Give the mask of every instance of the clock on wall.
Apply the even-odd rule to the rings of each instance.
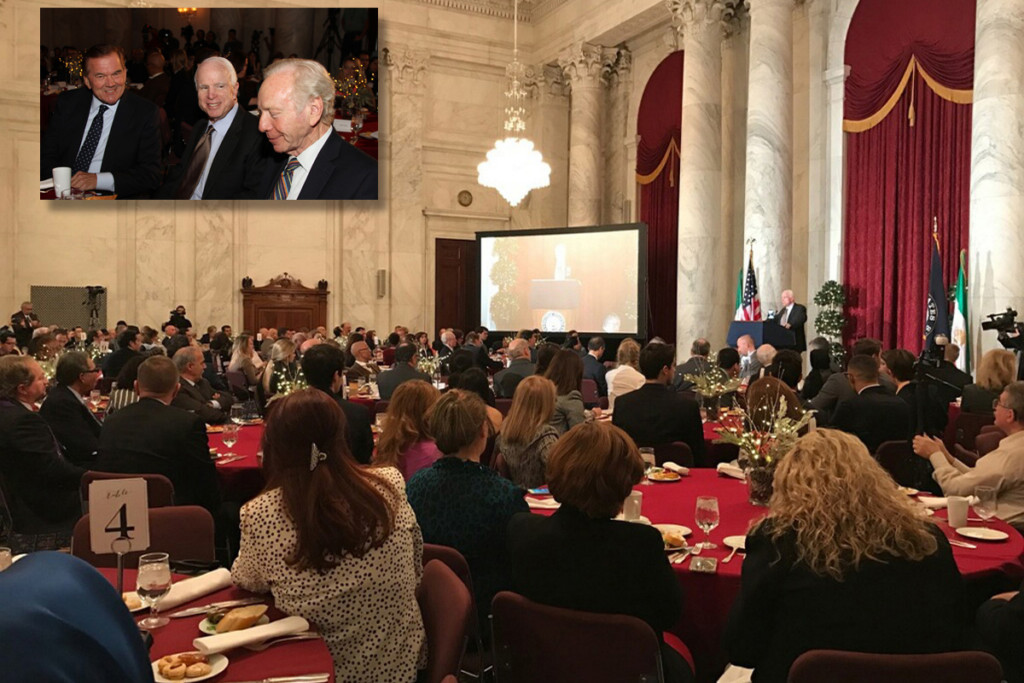
[[[472,204],[473,199],[473,195],[468,190],[464,190],[459,192],[457,199],[459,204],[464,207],[467,207]]]

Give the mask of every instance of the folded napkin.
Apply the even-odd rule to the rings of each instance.
[[[206,655],[223,652],[247,645],[263,642],[273,638],[295,634],[309,630],[309,623],[303,617],[291,616],[264,625],[251,627],[247,629],[220,634],[196,638],[193,642],[193,648]]]
[[[49,178],[40,182],[40,190],[43,191],[53,189],[54,185],[53,179]]]
[[[667,470],[674,472],[682,476],[687,476],[689,473],[689,468],[679,465],[671,461],[667,461],[663,463],[662,467]]]
[[[214,592],[232,586],[231,572],[225,568],[220,568],[203,575],[174,583],[170,591],[160,603],[160,610],[165,611],[176,607]]]
[[[372,139],[379,139],[379,131],[371,131],[373,132],[361,134],[365,137]]]
[[[939,497],[920,495],[916,499],[928,509],[941,509],[947,507],[948,501],[946,497]],[[968,498],[968,504],[972,506],[976,504],[978,500],[974,495],[966,497]]]
[[[719,463],[716,469],[719,474],[735,478],[741,480],[745,480],[745,475],[742,469],[737,465],[733,463]]]
[[[530,496],[526,496],[525,499],[531,509],[558,509],[561,504],[552,498],[535,498]]]
[[[349,119],[335,119],[333,122],[334,129],[338,132],[348,133],[352,132],[352,121]]]

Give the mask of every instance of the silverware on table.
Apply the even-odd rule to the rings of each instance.
[[[187,609],[167,615],[170,618],[178,618],[194,616],[204,614],[211,609],[234,607],[256,604],[266,602],[266,597],[253,596],[251,597],[211,603]]]
[[[950,544],[951,545],[964,548],[972,549],[976,549],[977,545],[969,543],[955,539],[948,539]]]
[[[236,683],[327,683],[330,679],[330,673],[318,673],[314,674],[308,674],[289,676],[280,676],[248,681],[241,681]]]
[[[321,639],[322,637],[319,633],[312,631],[308,631],[299,633],[271,638],[258,643],[249,644],[244,646],[248,650],[256,652],[261,652],[275,645],[290,641]]]
[[[723,563],[727,563],[731,561],[736,554],[740,549],[738,546],[732,548],[732,550],[727,557],[722,560]]]
[[[679,553],[671,560],[672,564],[680,564],[686,560],[694,551],[694,546],[687,546],[683,551]]]

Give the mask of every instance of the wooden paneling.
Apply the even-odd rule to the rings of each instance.
[[[254,332],[263,327],[285,327],[293,329],[306,328],[310,329],[327,324],[327,297],[329,293],[326,281],[321,281],[316,288],[304,287],[301,282],[285,273],[276,277],[266,285],[261,287],[243,286],[243,325],[245,330]]]

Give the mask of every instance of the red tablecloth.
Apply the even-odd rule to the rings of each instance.
[[[229,449],[223,444],[222,433],[213,433],[208,435],[209,446],[221,454],[231,452],[244,457],[238,460],[220,463],[216,465],[222,488],[223,497],[227,500],[243,503],[256,496],[263,488],[264,480],[257,453],[260,449],[264,426],[260,425],[240,427],[238,434],[238,439],[233,448]]]
[[[323,640],[303,640],[280,644],[258,653],[241,648],[225,653],[229,660],[228,669],[216,679],[217,683],[258,680],[267,677],[329,672],[334,681],[333,660]],[[154,640],[150,653],[150,660],[154,661],[165,655],[194,650],[192,640],[203,635],[197,627],[204,617],[198,616],[172,619],[168,625],[151,631]],[[245,597],[251,593],[232,587],[205,596],[195,601],[180,606],[170,611],[176,611],[213,602]],[[136,569],[126,569],[124,575],[124,587],[126,591],[135,588]],[[112,584],[116,586],[116,569],[98,569]],[[272,620],[283,618],[284,614],[272,606],[268,613]],[[137,615],[137,621],[147,615],[145,611]],[[188,577],[176,576],[175,581]],[[273,601],[268,594],[268,602]]]
[[[719,548],[703,552],[702,556],[723,559],[731,550],[722,544],[725,536],[744,535],[752,522],[767,513],[767,509],[748,504],[746,483],[735,479],[721,476],[711,470],[697,469],[678,482],[641,485],[634,488],[643,493],[642,514],[655,523],[681,524],[694,529],[689,541],[701,541],[705,537],[694,522],[695,499],[700,495],[713,495],[719,499],[720,525],[709,534]],[[694,573],[689,570],[690,560],[673,566],[684,592],[684,613],[673,630],[693,652],[699,680],[715,680],[728,661],[721,642],[731,606],[739,590],[743,556],[738,553],[729,564],[719,562],[717,574]],[[966,581],[977,581],[997,574],[1019,580],[1024,574],[1024,538],[1010,526],[995,519],[989,526],[1010,533],[1010,540],[998,543],[973,542],[977,549],[953,548],[954,559]],[[939,524],[950,538],[957,535],[944,523]],[[944,510],[935,515],[944,520]],[[538,510],[542,515],[552,513]]]
[[[367,137],[370,133],[377,132],[379,125],[378,116],[374,114],[365,114],[363,127],[355,144],[355,148],[362,151],[376,159],[378,158],[378,138]],[[355,135],[354,133],[346,133],[338,132],[338,135],[343,138],[346,142],[351,142]],[[336,112],[335,119],[339,120],[344,118],[340,113]]]

